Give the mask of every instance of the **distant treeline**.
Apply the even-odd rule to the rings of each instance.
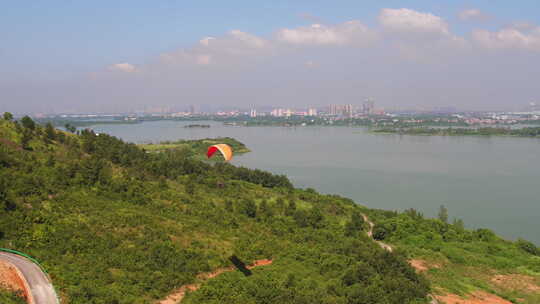
[[[48,118],[46,119],[37,119],[36,122],[44,125],[50,123],[55,127],[62,127],[68,130],[67,126],[78,127],[85,127],[97,125],[112,124],[136,124],[141,122],[137,120],[114,119],[108,120],[104,120],[94,119],[96,120],[88,119],[64,119]]]
[[[383,128],[374,130],[371,132],[380,133],[391,133],[411,135],[427,135],[450,136],[479,135],[482,136],[507,136],[530,137],[540,137],[540,127],[530,127],[515,129],[490,127],[486,127],[484,128],[403,128]]]
[[[184,126],[184,128],[210,128],[211,126],[207,124],[192,124]]]

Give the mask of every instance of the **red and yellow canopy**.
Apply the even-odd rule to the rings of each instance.
[[[219,150],[220,152],[223,156],[225,160],[225,161],[229,161],[233,158],[233,153],[232,149],[229,145],[225,144],[217,144],[209,147],[207,151],[207,157],[209,158],[213,156],[215,152]]]

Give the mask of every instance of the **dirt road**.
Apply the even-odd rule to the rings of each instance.
[[[27,259],[18,255],[4,252],[0,252],[0,259],[15,266],[22,275],[27,284],[29,290],[26,291],[28,296],[28,304],[59,304],[59,300],[47,274],[44,273],[38,265]]]
[[[195,283],[184,285],[180,287],[172,293],[165,299],[157,302],[159,304],[177,304],[181,302],[188,292],[192,292],[197,290],[201,287],[201,283]],[[234,271],[236,268],[232,266],[217,269],[211,272],[206,273],[202,273],[197,275],[197,279],[201,281],[205,281],[212,278],[216,277],[225,272]],[[273,260],[267,259],[263,259],[261,260],[257,260],[252,263],[245,268],[250,269],[262,266],[271,265]]]

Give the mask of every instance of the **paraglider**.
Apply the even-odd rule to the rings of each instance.
[[[233,158],[233,153],[232,149],[229,145],[225,144],[217,144],[209,147],[207,151],[207,158],[208,158],[212,157],[215,153],[218,149],[223,156],[225,160],[225,161],[229,161]]]

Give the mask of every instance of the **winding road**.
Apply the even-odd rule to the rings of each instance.
[[[27,290],[28,299],[27,300],[29,304],[59,304],[59,300],[48,276],[40,267],[31,261],[21,256],[15,254],[4,252],[0,252],[0,260],[15,266],[23,277],[27,284],[25,284],[29,290]]]

